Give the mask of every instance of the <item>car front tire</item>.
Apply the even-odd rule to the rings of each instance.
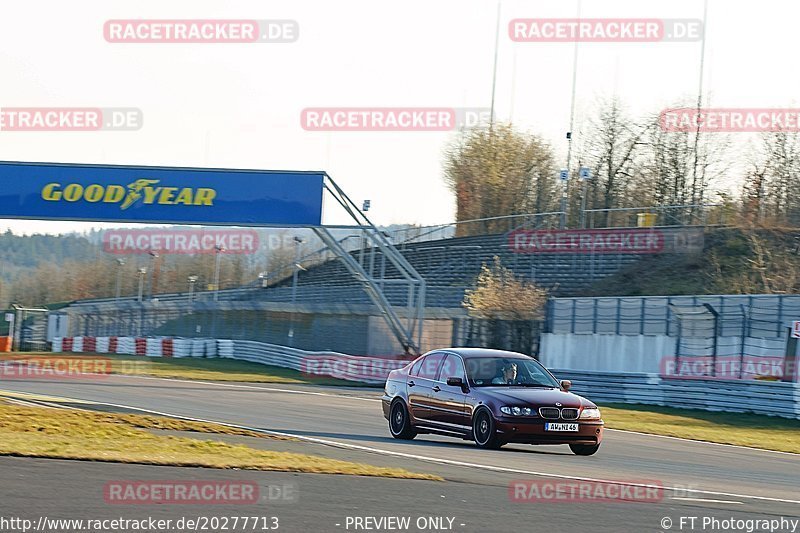
[[[487,409],[481,409],[474,414],[473,423],[473,438],[477,446],[484,449],[499,449],[504,443],[499,437],[496,431],[496,425],[493,417]]]
[[[581,456],[589,456],[594,454],[599,450],[600,444],[593,445],[573,444],[569,444],[570,448],[574,454]]]
[[[412,440],[417,434],[410,422],[410,418],[408,410],[402,401],[396,399],[391,406],[389,422],[390,432],[394,438],[402,440]]]

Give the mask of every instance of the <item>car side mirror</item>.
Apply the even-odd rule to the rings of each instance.
[[[448,386],[452,386],[463,387],[464,383],[463,384],[463,379],[460,377],[448,377],[446,381],[446,382]]]
[[[560,383],[561,388],[565,391],[569,391],[573,383],[569,380],[561,380]]]

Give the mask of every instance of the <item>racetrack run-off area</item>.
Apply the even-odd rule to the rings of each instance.
[[[105,380],[60,382],[40,380],[6,382],[3,389],[11,391],[104,404],[102,409],[135,410],[226,423],[298,438],[280,443],[287,450],[441,475],[445,482],[377,480],[336,476],[242,472],[233,476],[262,476],[266,479],[291,479],[299,485],[299,502],[272,507],[286,531],[300,531],[313,525],[314,530],[340,531],[348,516],[407,515],[450,515],[457,531],[515,531],[534,520],[544,520],[560,530],[571,530],[580,525],[606,531],[619,531],[619,514],[625,515],[636,531],[655,530],[663,517],[673,515],[793,515],[800,504],[796,490],[800,458],[796,455],[609,430],[600,452],[593,457],[577,457],[565,447],[510,445],[499,451],[478,450],[471,442],[428,436],[404,443],[391,438],[380,408],[378,390],[295,385],[221,383],[111,375]],[[509,485],[519,480],[567,483],[579,480],[611,480],[634,484],[659,483],[668,490],[655,502],[616,501],[575,504],[537,501],[511,501]],[[22,461],[30,461],[33,481],[18,490],[32,494],[45,471],[71,480],[67,485],[90,495],[76,502],[51,501],[53,513],[76,514],[79,509],[102,509],[102,502],[92,501],[91,492],[101,493],[102,479],[128,476],[153,478],[153,467],[82,463],[4,458],[3,477],[19,470]],[[225,472],[169,469],[169,474],[160,469],[155,477],[184,478],[226,477]],[[188,506],[171,506],[158,512],[171,516],[185,513]],[[569,505],[569,512],[552,512],[556,505]],[[204,511],[222,514],[227,509],[210,507]],[[11,502],[0,502],[5,514],[11,510]]]

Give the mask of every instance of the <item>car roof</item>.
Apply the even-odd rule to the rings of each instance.
[[[432,350],[432,352],[450,352],[458,354],[464,359],[484,357],[498,357],[522,359],[530,359],[530,356],[520,353],[508,351],[483,348],[457,348],[441,348],[436,350]]]

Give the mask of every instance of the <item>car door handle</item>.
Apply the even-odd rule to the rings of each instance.
[[[435,386],[431,389],[435,392],[439,392],[441,390],[439,386],[437,386],[439,385]]]
[[[413,381],[409,381],[408,384],[409,387],[411,387],[415,386],[415,382]]]

